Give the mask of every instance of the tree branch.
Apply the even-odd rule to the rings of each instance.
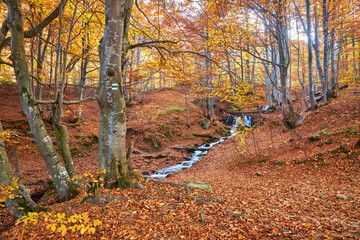
[[[137,43],[137,44],[130,45],[129,49],[133,49],[139,47],[153,47],[152,44],[163,43],[167,43],[176,44],[179,42],[176,42],[168,40],[155,40],[153,41],[145,42],[141,43]]]
[[[14,66],[12,64],[5,61],[3,61],[0,57],[0,65],[2,64],[12,67]]]
[[[83,100],[67,101],[63,101],[63,104],[66,105],[72,105],[81,103],[87,101],[94,100],[97,98],[93,97],[88,97],[90,98],[81,99]],[[36,104],[55,104],[59,102],[56,100],[46,101],[42,100],[38,100],[34,99],[35,100],[31,100]]]
[[[56,9],[41,22],[36,26],[33,28],[29,30],[24,32],[24,38],[32,38],[39,34],[39,33],[55,19],[59,16],[60,8],[64,7],[66,5],[67,1],[68,0],[61,0],[60,4],[58,5]],[[0,45],[0,49],[4,48],[5,46],[9,45],[11,37],[10,37],[3,39]]]

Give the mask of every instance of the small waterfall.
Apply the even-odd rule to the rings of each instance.
[[[244,116],[244,119],[243,120],[244,126],[248,127],[252,127],[253,125],[253,118],[252,118],[249,116]]]
[[[243,121],[240,117],[232,117],[229,121],[231,120],[232,124],[232,127],[230,131],[230,135],[225,137],[222,137],[218,140],[214,142],[210,143],[206,143],[198,147],[196,151],[192,154],[190,160],[187,160],[175,165],[158,170],[154,173],[150,175],[149,176],[149,177],[154,178],[165,178],[169,175],[191,167],[202,158],[206,155],[210,148],[211,148],[228,139],[232,137],[236,134],[236,129],[239,124],[239,121]],[[252,127],[252,121],[251,117],[247,117],[249,118],[246,118],[247,123],[246,124],[244,120],[244,124],[246,126]]]

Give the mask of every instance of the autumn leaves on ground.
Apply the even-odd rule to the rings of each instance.
[[[56,196],[48,187],[47,181],[50,177],[31,137],[26,119],[21,113],[16,87],[12,85],[2,85],[0,91],[0,114],[4,130],[15,132],[19,137],[12,135],[6,142],[18,146],[20,166],[24,182],[34,195],[49,191],[37,202],[48,209],[47,213],[41,213],[40,217],[30,215],[25,223],[15,225],[14,220],[6,208],[1,208],[1,238],[6,239],[175,239],[333,239],[355,239],[360,237],[360,194],[359,184],[360,146],[359,142],[360,130],[360,102],[358,94],[353,94],[356,87],[352,86],[341,91],[338,97],[313,112],[303,114],[305,120],[296,129],[288,130],[282,125],[280,112],[263,114],[264,119],[256,115],[255,126],[211,149],[207,155],[192,167],[160,180],[139,177],[140,184],[121,191],[114,190],[96,189],[87,184],[96,178],[97,158],[98,108],[96,102],[87,102],[83,113],[84,121],[79,124],[72,124],[72,109],[68,108],[66,120],[69,125],[70,139],[76,172],[81,177],[84,189],[90,189],[88,194],[85,190],[78,197],[68,202],[58,203]],[[202,143],[227,134],[228,127],[219,120],[228,115],[224,112],[214,117],[211,126],[207,131],[198,126],[201,119],[195,94],[189,95],[189,128],[186,124],[185,102],[183,88],[175,88],[146,94],[142,103],[132,102],[128,110],[128,143],[132,144],[131,165],[139,175],[150,174],[154,171],[186,160],[192,154],[185,149],[194,148]],[[212,191],[199,190],[185,187],[178,184],[188,180],[197,180],[211,184]],[[79,203],[93,194],[92,188],[99,197],[83,203]],[[295,106],[300,111],[305,107],[296,102]],[[12,151],[7,151],[9,158],[13,158]]]

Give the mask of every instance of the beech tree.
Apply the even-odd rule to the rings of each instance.
[[[283,118],[283,122],[287,128],[294,128],[296,122],[299,118],[298,114],[294,110],[288,93],[289,89],[288,80],[290,61],[289,32],[289,22],[288,15],[289,1],[285,0],[275,0],[270,2],[256,1],[251,2],[250,6],[260,18],[268,20],[264,21],[268,26],[269,31],[275,40],[277,47],[276,49],[277,53],[273,52],[271,56],[274,56],[272,60],[275,70],[275,74],[274,78],[277,78],[276,68],[279,68],[279,74],[280,84],[279,89],[281,93],[280,99]],[[273,86],[278,87],[273,81]]]
[[[128,35],[130,20],[130,16],[133,4],[133,0],[105,0],[105,25],[104,36],[99,47],[100,65],[100,72],[99,87],[96,96],[100,109],[99,159],[98,168],[107,170],[106,171],[104,180],[108,183],[108,187],[121,187],[129,184],[130,178],[130,172],[126,150],[126,105],[124,97],[123,72],[126,54],[130,47],[128,39]]]
[[[69,175],[64,166],[60,157],[56,151],[49,135],[47,129],[41,116],[39,108],[31,90],[31,80],[26,59],[24,37],[30,38],[34,37],[38,34],[50,23],[58,16],[60,9],[66,4],[66,0],[62,1],[58,7],[46,18],[36,26],[30,30],[24,32],[21,4],[21,0],[5,0],[8,9],[7,16],[2,24],[0,39],[1,47],[5,47],[10,42],[11,55],[10,58],[13,64],[6,63],[14,68],[22,109],[26,116],[32,133],[49,172],[57,188],[60,200],[65,200],[70,199],[77,195],[78,191],[72,182]],[[8,31],[11,33],[11,37],[5,38]]]

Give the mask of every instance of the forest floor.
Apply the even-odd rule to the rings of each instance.
[[[257,124],[244,133],[229,139],[210,150],[208,154],[192,167],[172,175],[160,182],[145,178],[140,180],[145,189],[131,188],[120,191],[99,189],[100,200],[89,203],[79,204],[87,194],[84,190],[76,199],[58,204],[54,195],[42,203],[53,216],[43,214],[34,227],[33,223],[14,225],[14,220],[6,208],[0,208],[0,238],[7,239],[192,239],[360,239],[360,99],[358,94],[353,94],[355,85],[339,92],[338,97],[315,111],[304,114],[305,120],[294,130],[286,130],[281,121],[281,113],[264,114],[265,119],[256,118]],[[203,118],[199,116],[199,102],[195,93],[189,94],[189,128],[186,123],[185,99],[183,89],[177,88],[146,94],[142,103],[132,102],[128,110],[128,143],[132,146],[131,165],[138,174],[145,174],[184,161],[192,153],[172,147],[193,148],[214,137],[226,135],[227,128],[220,120],[227,115],[221,112],[218,121],[214,115],[211,127],[206,131],[198,125]],[[18,145],[20,168],[25,183],[32,193],[46,191],[49,175],[45,165],[32,140],[26,120],[22,114],[16,87],[12,85],[2,85],[0,89],[0,119],[5,130],[15,132],[7,142],[8,146]],[[64,120],[68,124],[75,168],[78,174],[84,176],[85,172],[96,173],[98,148],[98,104],[94,101],[85,103],[83,110],[83,121],[79,124],[73,124],[75,107],[66,108]],[[197,180],[209,183],[212,187],[212,191],[188,189],[176,184],[188,180]],[[82,213],[82,227],[69,229],[79,222],[70,217]],[[305,108],[297,101],[294,107],[300,111]],[[12,151],[7,151],[11,164],[13,157]],[[74,97],[76,92],[71,90],[67,96]],[[95,220],[100,220],[102,224],[95,226]],[[96,231],[90,234],[92,225]]]

